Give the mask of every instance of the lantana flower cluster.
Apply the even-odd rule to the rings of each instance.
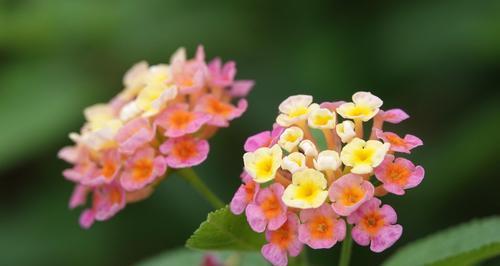
[[[273,130],[259,133],[247,139],[244,148],[244,171],[241,176],[243,183],[238,189],[231,202],[230,209],[235,215],[245,213],[249,225],[255,232],[264,233],[268,242],[261,249],[263,256],[275,266],[287,265],[289,256],[298,256],[305,244],[314,249],[328,249],[340,242],[350,233],[354,241],[361,246],[369,246],[373,252],[381,252],[391,246],[400,238],[403,228],[398,224],[395,209],[379,200],[386,194],[404,195],[406,190],[419,185],[424,177],[424,169],[396,153],[410,153],[412,149],[423,144],[419,138],[409,134],[401,137],[395,133],[382,130],[384,123],[396,124],[410,117],[401,109],[381,110],[382,100],[368,92],[357,92],[352,97],[352,102],[326,102],[319,104],[313,103],[313,96],[303,95],[291,96],[281,103]],[[371,132],[363,131],[371,125]]]
[[[244,98],[254,85],[252,80],[235,80],[236,70],[235,63],[231,61],[223,64],[219,57],[206,64],[203,47],[199,46],[194,59],[187,59],[185,48],[180,48],[171,58],[169,64],[148,65],[145,61],[135,64],[125,75],[123,81],[124,89],[108,103],[98,104],[86,108],[84,112],[86,121],[79,133],[71,133],[70,137],[76,144],[63,148],[58,156],[74,166],[63,172],[64,177],[77,184],[69,202],[70,209],[86,204],[87,197],[90,193],[91,203],[81,214],[80,223],[82,227],[88,228],[96,221],[106,220],[113,216],[127,204],[148,197],[170,169],[188,168],[202,163],[207,157],[209,150],[208,140],[220,127],[227,127],[230,121],[242,115],[247,107],[247,102]]]

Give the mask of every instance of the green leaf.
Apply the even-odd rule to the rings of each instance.
[[[408,266],[431,265],[439,266],[448,265],[471,265],[492,257],[500,255],[500,217],[492,217],[479,220],[475,220],[443,231],[424,238],[408,245],[400,250],[383,264],[385,266],[397,266],[401,265]]]
[[[208,253],[180,248],[178,249],[166,252],[158,256],[148,259],[137,264],[137,266],[166,266],[164,265],[173,266],[200,265],[204,256]],[[255,252],[230,252],[227,251],[223,252],[210,253],[221,261],[226,263],[225,265],[254,266],[269,265],[259,253]]]
[[[264,238],[263,234],[259,234],[252,231],[247,222],[244,215],[236,216],[232,214],[227,206],[209,214],[207,220],[201,224],[199,228],[194,233],[187,241],[186,246],[189,248],[203,250],[230,250],[253,251],[259,250],[264,243]]]

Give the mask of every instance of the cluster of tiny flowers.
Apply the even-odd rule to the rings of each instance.
[[[79,133],[71,133],[70,137],[76,144],[63,148],[59,153],[59,157],[74,166],[63,172],[64,177],[77,184],[69,202],[70,209],[86,204],[87,195],[91,194],[91,205],[81,213],[80,220],[81,227],[88,228],[96,221],[107,220],[125,207],[127,203],[144,199],[152,193],[156,185],[166,176],[167,168],[177,169],[190,167],[200,164],[207,158],[209,147],[207,140],[221,127],[227,127],[232,119],[240,117],[247,107],[246,99],[241,99],[235,104],[231,103],[234,99],[245,97],[253,85],[253,81],[245,80],[235,80],[236,68],[234,62],[223,63],[217,58],[206,64],[203,47],[199,46],[194,59],[187,59],[185,49],[181,48],[172,56],[169,64],[149,65],[145,62],[136,63],[123,77],[124,89],[108,103],[89,106],[84,112],[86,122]]]
[[[287,265],[289,256],[298,256],[304,244],[314,249],[329,249],[345,238],[348,224],[353,225],[351,235],[355,242],[362,246],[369,246],[373,252],[381,252],[395,243],[402,235],[402,226],[398,224],[395,210],[389,205],[382,205],[380,198],[388,193],[403,195],[407,189],[417,186],[424,178],[424,169],[403,158],[396,157],[395,153],[409,153],[414,148],[423,144],[420,139],[412,135],[401,137],[394,133],[383,131],[382,127],[384,123],[396,124],[410,117],[401,109],[381,110],[382,100],[368,92],[356,92],[352,98],[352,102],[328,102],[316,104],[311,96],[303,95],[291,96],[279,105],[279,113],[272,131],[262,132],[250,137],[245,143],[244,170],[241,176],[243,182],[232,199],[230,209],[235,214],[245,213],[250,226],[255,232],[264,233],[268,242],[261,249],[263,256],[275,266]],[[364,128],[371,119],[371,133],[366,135],[369,140],[364,140]],[[339,121],[337,114],[344,119]]]

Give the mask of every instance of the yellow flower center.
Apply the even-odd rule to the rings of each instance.
[[[315,200],[316,198],[317,193],[322,190],[314,183],[312,182],[305,182],[307,183],[303,183],[298,186],[295,195],[296,199],[300,199],[305,201],[307,202],[311,202]]]
[[[354,153],[354,161],[356,164],[371,163],[372,156],[374,155],[375,151],[373,148],[363,148],[356,150]]]
[[[356,106],[347,111],[347,114],[350,116],[368,116],[372,113],[372,109],[370,108],[369,107],[356,105]]]
[[[256,168],[256,172],[257,176],[267,176],[271,175],[273,168],[272,170],[273,162],[273,157],[269,155],[265,155],[267,156],[263,156],[260,160],[256,162],[255,166]]]
[[[314,124],[320,126],[324,126],[328,124],[328,123],[332,118],[332,116],[328,115],[316,115],[314,118]]]
[[[307,114],[308,110],[308,108],[303,106],[296,108],[291,112],[287,115],[289,115],[289,117],[294,118]]]

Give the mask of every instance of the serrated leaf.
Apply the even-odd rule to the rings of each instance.
[[[173,266],[201,265],[203,256],[208,253],[180,248],[181,249],[172,250],[141,262],[136,265],[141,266],[166,266],[164,265]],[[225,262],[229,265],[252,266],[269,265],[259,253],[255,252],[234,252],[222,251],[224,252],[209,253],[221,261]],[[234,262],[233,264],[229,264],[229,262]]]
[[[189,248],[203,250],[230,250],[253,251],[259,250],[264,243],[264,238],[263,234],[259,234],[251,230],[246,220],[244,215],[237,216],[231,213],[227,206],[209,214],[207,220],[200,225],[200,226],[186,242],[186,246]]]
[[[453,265],[471,265],[492,257],[500,255],[500,217],[492,217],[479,220],[475,220],[437,233],[412,243],[403,248],[385,262],[383,266],[409,266],[432,265],[436,266]]]

